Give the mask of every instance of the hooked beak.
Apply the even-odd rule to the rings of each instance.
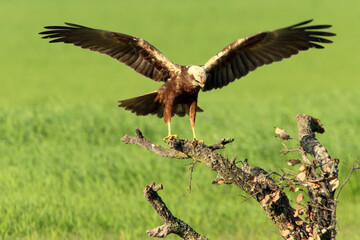
[[[201,87],[202,91],[203,90],[205,85],[205,81],[202,81],[197,84]]]

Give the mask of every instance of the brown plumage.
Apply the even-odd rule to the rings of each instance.
[[[263,65],[282,60],[309,48],[324,48],[320,44],[333,42],[324,37],[334,36],[334,33],[322,31],[332,25],[322,25],[304,26],[313,20],[309,20],[292,26],[272,31],[263,32],[239,39],[226,47],[201,66],[190,65],[184,66],[172,63],[158,50],[143,39],[119,33],[91,28],[69,23],[64,23],[68,26],[47,26],[48,31],[41,32],[44,38],[51,38],[51,43],[56,42],[69,43],[108,55],[129,66],[139,73],[156,81],[165,82],[158,90],[135,98],[119,101],[119,106],[139,115],[153,114],[163,118],[168,125],[169,137],[171,137],[170,120],[174,114],[181,116],[188,114],[194,138],[196,139],[194,127],[196,112],[204,111],[197,106],[197,99],[200,88],[204,91],[220,88],[246,75],[250,72]]]

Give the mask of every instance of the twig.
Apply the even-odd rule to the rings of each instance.
[[[192,161],[194,162],[190,163],[187,171],[191,172],[188,174],[190,174],[189,181],[189,185],[187,189],[188,192],[191,192],[192,176],[194,168],[195,165],[197,161]]]
[[[359,167],[355,167],[354,164],[353,164],[347,177],[343,184],[339,187],[337,194],[335,198],[336,202],[344,186],[346,185],[350,178],[352,174],[355,170],[359,169]]]
[[[221,140],[211,146],[209,146],[210,149],[215,150],[220,149],[224,149],[226,144],[231,143],[235,140],[232,138],[222,138]]]
[[[300,151],[300,149],[287,149],[283,150],[280,150],[281,153],[286,153]]]

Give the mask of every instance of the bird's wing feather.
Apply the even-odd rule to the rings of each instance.
[[[156,81],[166,81],[174,73],[180,71],[180,66],[169,61],[162,53],[149,43],[140,38],[131,36],[125,34],[102,30],[90,28],[75,24],[65,23],[68,26],[48,26],[44,28],[49,29],[40,33],[46,39],[52,39],[50,43],[59,42],[70,43],[80,47],[108,55],[129,66],[139,73]]]
[[[263,32],[247,37],[239,39],[226,47],[205,63],[203,67],[207,75],[206,83],[203,90],[206,91],[222,87],[228,85],[229,83],[246,75],[257,68],[265,64],[269,64],[289,57],[301,51],[311,48],[324,48],[319,43],[329,43],[333,42],[323,37],[332,36],[336,34],[329,32],[319,30],[331,27],[331,25],[325,25],[303,26],[313,20],[309,20],[292,26],[272,31]]]

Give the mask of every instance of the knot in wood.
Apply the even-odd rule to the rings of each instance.
[[[300,141],[300,144],[304,151],[312,154],[314,153],[314,147],[320,143],[315,139],[314,140],[314,136],[310,135],[304,135]]]

